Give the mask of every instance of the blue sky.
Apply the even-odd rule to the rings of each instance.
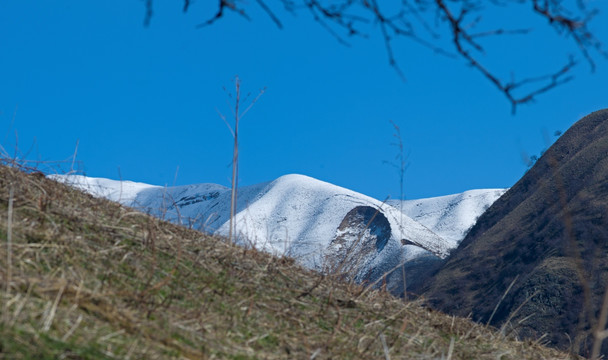
[[[395,54],[406,78],[403,82],[390,66],[377,27],[369,27],[369,39],[352,38],[350,47],[342,46],[303,11],[295,17],[277,10],[286,26],[281,30],[251,2],[251,22],[231,13],[212,26],[196,30],[196,26],[212,14],[212,8],[203,2],[194,3],[187,14],[182,14],[179,2],[156,1],[151,27],[143,27],[144,9],[142,0],[109,0],[98,2],[67,0],[61,2],[8,0],[0,2],[0,81],[0,142],[10,153],[17,147],[31,158],[45,161],[69,159],[77,145],[81,169],[88,175],[166,185],[208,182],[230,184],[232,148],[231,134],[217,113],[231,114],[224,88],[231,89],[233,76],[240,75],[243,89],[254,94],[266,86],[266,92],[241,122],[240,185],[251,185],[291,173],[301,173],[379,198],[399,197],[399,173],[385,162],[394,160],[398,150],[393,144],[392,120],[400,126],[408,163],[405,178],[405,198],[438,196],[478,188],[509,187],[527,170],[520,153],[538,154],[554,137],[555,130],[564,131],[586,113],[608,107],[608,61],[592,52],[598,66],[594,74],[583,60],[574,71],[575,80],[538,97],[535,103],[519,107],[515,116],[503,95],[461,59],[442,56],[406,40],[394,41]],[[569,53],[581,57],[571,41],[558,36],[534,15],[521,15],[521,7],[486,12],[488,20],[508,18],[534,28],[534,35],[502,37],[486,44],[485,64],[504,76],[515,70],[521,76],[549,73],[563,65]],[[600,39],[608,44],[608,3],[590,1],[601,9],[591,26]]]

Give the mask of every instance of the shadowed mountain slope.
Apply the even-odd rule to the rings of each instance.
[[[484,213],[462,242],[427,284],[424,293],[433,307],[462,316],[472,315],[472,319],[500,327],[506,332],[513,331],[520,336],[537,338],[546,334],[545,340],[561,348],[571,348],[578,353],[589,354],[593,340],[591,332],[599,314],[608,277],[608,116],[608,110],[601,110],[586,116],[571,127],[537,162],[533,168]]]

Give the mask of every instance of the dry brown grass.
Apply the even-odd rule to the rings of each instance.
[[[21,359],[39,358],[210,359],[215,358],[250,359],[566,359],[568,355],[534,343],[509,340],[485,326],[425,309],[415,302],[406,303],[384,292],[370,291],[300,268],[291,260],[237,247],[220,238],[211,237],[162,221],[102,199],[97,199],[46,178],[40,173],[24,173],[12,167],[0,167],[0,302],[0,358]]]

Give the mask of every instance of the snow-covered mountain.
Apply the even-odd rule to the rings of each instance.
[[[460,242],[477,220],[507,189],[481,189],[479,190],[470,190],[462,193],[444,196],[413,200],[405,200],[401,202],[398,200],[389,200],[388,203],[401,211],[405,214],[433,231],[445,240],[450,250],[456,248]]]
[[[421,258],[443,258],[447,256],[449,247],[445,240],[426,227],[399,212],[396,208],[365,195],[302,175],[285,175],[271,182],[239,188],[235,224],[237,242],[276,254],[294,257],[309,268],[320,269],[329,266],[357,274],[355,278],[369,280],[390,270],[402,263]],[[162,218],[211,233],[228,235],[230,223],[230,189],[216,184],[204,184],[170,187],[162,187],[147,184],[71,175],[67,176],[51,176],[55,179],[80,188],[96,196],[104,197]],[[366,247],[366,252],[359,251]]]
[[[403,290],[402,271],[392,272],[403,263],[408,271],[407,282],[415,281],[418,273],[448,255],[450,250],[455,247],[475,220],[505,190],[474,190],[460,194],[428,199],[386,203],[347,189],[303,175],[285,175],[273,181],[239,188],[237,196],[237,211],[233,226],[236,242],[275,254],[293,257],[306,267],[324,271],[329,270],[341,272],[357,281],[374,281],[390,272],[387,282],[397,294]],[[119,181],[75,175],[53,175],[54,179],[72,185],[99,197],[104,197],[164,219],[207,232],[227,236],[230,228],[230,188],[215,184],[203,184],[169,187],[164,187],[128,181]]]

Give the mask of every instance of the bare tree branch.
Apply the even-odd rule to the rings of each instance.
[[[565,32],[574,39],[581,52],[591,67],[592,71],[595,71],[595,63],[588,52],[588,48],[593,48],[608,59],[608,53],[602,49],[602,44],[590,31],[587,26],[588,22],[597,14],[597,11],[586,11],[586,5],[581,1],[577,2],[579,8],[586,15],[585,19],[578,19],[575,17],[569,17],[561,6],[558,1],[545,1],[532,0],[534,11],[548,20],[549,24],[559,32]]]
[[[376,18],[380,25],[381,30],[389,60],[390,66],[394,68],[398,75],[405,81],[405,77],[399,66],[395,59],[391,43],[392,38],[387,31],[387,21],[390,25],[391,22],[386,19],[382,14],[379,8],[376,0],[371,0],[372,5],[370,10],[372,10]],[[400,29],[391,26],[394,32],[398,34]],[[403,35],[409,35],[409,31],[403,31]]]
[[[215,15],[206,21],[198,25],[197,24],[197,28],[201,28],[206,26],[211,25],[222,18],[224,14],[224,11],[226,8],[237,13],[242,16],[248,20],[250,20],[249,16],[246,13],[244,9],[237,7],[236,2],[238,0],[219,0],[218,10]],[[183,0],[186,1],[188,0]]]
[[[354,0],[345,0],[339,5],[334,4],[328,6],[324,6],[321,1],[315,0],[303,0],[303,5],[310,11],[313,16],[313,19],[323,27],[343,45],[350,46],[350,44],[333,29],[328,23],[332,23],[345,32],[347,36],[356,36],[367,37],[367,34],[358,30],[355,24],[362,23],[367,23],[370,21],[366,18],[361,16],[354,15],[349,12],[350,8],[354,6],[355,2]]]
[[[501,78],[496,70],[492,70],[483,65],[481,58],[486,52],[479,41],[495,36],[524,35],[531,33],[529,28],[509,29],[508,23],[488,29],[480,25],[487,6],[506,7],[512,5],[531,4],[530,12],[541,16],[561,36],[572,39],[593,72],[596,66],[592,51],[608,59],[608,54],[600,41],[589,28],[589,22],[599,13],[594,9],[588,9],[584,0],[578,0],[568,8],[562,0],[405,0],[399,2],[383,3],[381,9],[377,0],[276,0],[272,3],[268,0],[254,1],[280,29],[284,25],[270,4],[281,4],[287,12],[294,13],[305,8],[315,21],[325,29],[343,45],[350,46],[346,38],[351,36],[368,37],[371,25],[376,25],[384,42],[389,64],[401,78],[405,78],[404,73],[399,66],[394,46],[398,38],[406,39],[430,49],[436,53],[451,57],[460,57],[480,73],[504,95],[511,105],[514,113],[518,105],[533,102],[537,96],[571,80],[570,72],[578,62],[570,57],[559,70],[550,74],[517,80]],[[202,27],[213,24],[224,16],[227,9],[249,19],[244,7],[237,5],[240,0],[218,0],[215,15],[198,26]],[[149,24],[152,13],[152,0],[145,0],[146,6],[145,25]],[[193,1],[184,0],[183,11],[188,11]],[[446,45],[441,35],[446,33],[451,42]]]
[[[150,25],[151,19],[153,15],[153,0],[145,0],[145,8],[146,8],[144,20],[144,26],[147,27]]]
[[[467,10],[463,9],[458,17],[454,16],[443,0],[436,0],[437,4],[452,27],[453,38],[453,42],[459,54],[468,61],[470,65],[479,71],[489,80],[505,95],[512,106],[512,112],[515,113],[517,105],[527,103],[533,101],[536,96],[545,92],[572,79],[571,77],[564,77],[577,63],[572,59],[558,71],[552,74],[534,78],[529,78],[518,82],[512,81],[506,83],[502,81],[488,70],[474,57],[463,47],[463,42],[467,43],[472,46],[477,50],[480,50],[480,46],[473,42],[472,38],[461,25]],[[539,82],[546,82],[546,83],[524,95],[519,97],[515,96],[513,92],[524,85]]]
[[[263,0],[256,0],[258,4],[267,14],[277,26],[280,29],[284,28],[281,22],[278,18],[272,11],[265,3]]]
[[[510,35],[527,34],[531,32],[531,29],[518,29],[512,30],[498,29],[494,29],[496,30],[492,30],[473,34],[470,35],[471,38],[482,37],[501,35]]]

